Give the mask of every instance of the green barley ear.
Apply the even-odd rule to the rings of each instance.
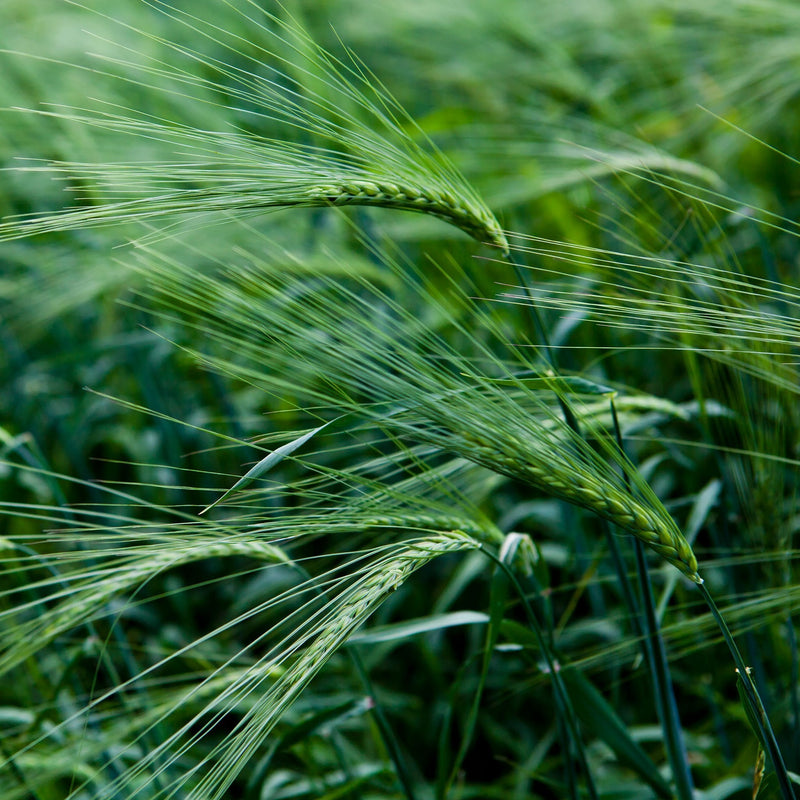
[[[537,420],[534,416],[514,422],[514,407],[510,402],[505,410],[497,407],[497,417],[477,416],[465,402],[452,417],[441,404],[424,410],[429,419],[412,422],[409,427],[411,435],[434,442],[495,471],[524,482],[547,494],[586,509],[609,521],[633,535],[696,583],[703,583],[692,548],[668,512],[643,481],[636,483],[641,496],[636,496],[621,486],[614,470],[577,436],[572,436],[565,423],[552,419]]]
[[[126,58],[101,57],[111,71],[122,66],[137,90],[220,107],[220,96],[238,108],[247,125],[225,121],[223,130],[206,130],[108,102],[91,109],[59,106],[19,112],[40,114],[99,133],[110,157],[98,163],[66,161],[22,165],[18,172],[46,172],[67,181],[76,202],[56,213],[11,218],[0,225],[0,241],[49,232],[134,222],[174,222],[175,215],[191,215],[192,221],[213,214],[293,207],[359,205],[405,210],[435,216],[506,253],[509,246],[502,228],[480,197],[373,75],[349,52],[346,61],[339,60],[315,43],[292,18],[281,18],[263,11],[230,9],[255,26],[254,39],[267,44],[247,48],[234,36],[195,16],[155,1],[154,7],[178,24],[207,39],[214,50],[227,49],[227,64],[137,30],[157,46],[158,56],[121,48]],[[305,66],[299,70],[287,57],[302,55]],[[129,160],[132,150],[144,153],[138,160]],[[206,74],[219,77],[199,78],[198,67]],[[180,58],[170,64],[171,50]]]
[[[167,543],[157,541],[121,548],[125,534],[122,529],[117,531],[118,547],[113,558],[109,556],[110,551],[98,550],[95,559],[106,558],[110,562],[101,567],[96,562],[85,576],[78,571],[68,579],[62,575],[40,584],[40,591],[46,587],[53,590],[54,606],[30,618],[13,624],[8,621],[0,636],[0,675],[6,675],[11,669],[48,646],[60,635],[90,621],[115,597],[145,584],[159,574],[178,567],[206,560],[246,558],[272,565],[289,564],[291,560],[279,547],[246,535],[225,536],[210,526],[208,532],[202,533],[195,528],[191,534],[182,538],[178,530],[173,528],[174,537]],[[90,537],[85,530],[84,545]],[[64,591],[65,584],[70,586],[69,591]]]
[[[255,365],[246,374],[264,374],[263,385],[270,391],[308,392],[306,399],[320,405],[330,404],[337,414],[352,413],[397,437],[439,448],[597,514],[640,539],[696,583],[702,583],[693,551],[667,511],[642,479],[634,480],[635,494],[624,487],[619,467],[635,476],[636,470],[622,459],[603,418],[597,416],[596,397],[583,384],[545,376],[523,349],[488,349],[466,329],[464,348],[474,347],[479,358],[458,354],[446,340],[421,332],[412,312],[376,286],[361,281],[359,296],[334,279],[318,278],[318,290],[301,302],[286,302],[288,277],[255,267],[237,273],[229,269],[223,279],[205,274],[192,277],[183,268],[141,248],[142,264],[169,308],[202,321],[205,335],[228,348],[233,341],[237,358]],[[590,444],[575,434],[561,416],[556,398],[571,389],[571,407],[594,442]],[[490,308],[477,306],[470,322],[483,337],[494,333],[503,342],[504,330],[495,328]],[[487,368],[508,377],[511,368],[497,353],[516,361],[522,375],[533,372],[538,378],[495,379]],[[292,378],[290,385],[275,377],[284,367],[265,369],[264,363],[283,364],[286,357],[291,358]],[[453,312],[429,295],[424,296],[424,306],[434,305],[445,320]],[[259,321],[271,331],[269,354],[260,344]],[[320,336],[329,337],[336,347],[319,347]],[[313,379],[325,375],[325,390]],[[251,288],[246,292],[230,290],[236,286]],[[400,264],[396,264],[398,279],[403,280]],[[392,269],[390,253],[383,260]],[[237,369],[225,360],[225,369]]]
[[[502,228],[488,209],[481,203],[462,198],[449,192],[421,186],[401,185],[390,183],[377,183],[369,181],[355,181],[347,184],[336,184],[312,188],[308,194],[308,204],[357,205],[372,205],[411,211],[433,215],[461,229],[477,240],[498,246],[504,255],[509,254],[509,245]]]

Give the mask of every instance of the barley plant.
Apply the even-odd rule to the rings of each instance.
[[[797,8],[791,0],[641,0],[368,3],[364,0],[204,0],[196,5],[169,0],[6,0],[0,8],[0,331],[4,356],[0,363],[0,796],[13,800],[188,800],[547,798],[793,799],[800,770],[800,654],[795,627],[794,535],[799,523],[798,309]]]

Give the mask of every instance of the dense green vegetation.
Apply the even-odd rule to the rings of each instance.
[[[791,798],[800,768],[800,659],[795,628],[800,418],[797,350],[800,254],[797,83],[800,10],[791,0],[648,0],[422,1],[85,0],[6,0],[0,7],[0,267],[0,673],[0,797],[23,800],[370,798]]]

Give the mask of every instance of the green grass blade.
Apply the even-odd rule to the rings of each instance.
[[[572,667],[562,669],[562,677],[573,701],[575,709],[583,727],[609,746],[620,762],[638,774],[656,793],[660,797],[669,800],[673,795],[669,785],[664,779],[653,762],[641,747],[629,734],[628,728],[611,706],[586,677],[578,670]]]
[[[373,627],[365,631],[354,634],[348,641],[348,645],[367,645],[392,641],[404,640],[414,636],[460,626],[489,623],[491,618],[484,613],[465,610],[428,616],[388,625]]]
[[[245,488],[276,465],[299,449],[317,434],[337,422],[344,417],[340,417],[305,433],[293,440],[277,448],[262,459],[229,489],[216,500],[198,513],[204,514],[222,502],[233,493]]]

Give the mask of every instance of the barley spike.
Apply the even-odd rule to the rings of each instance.
[[[463,454],[478,463],[513,478],[522,480],[548,494],[589,510],[635,536],[696,583],[704,583],[698,572],[698,564],[691,547],[665,509],[655,505],[649,506],[602,475],[578,463],[562,464],[557,457],[545,463],[545,454],[525,448],[515,448],[513,453],[502,447],[501,441],[490,441],[474,433],[461,433],[467,444]]]
[[[352,181],[315,186],[306,192],[306,205],[373,205],[430,214],[438,217],[458,227],[476,239],[496,245],[504,254],[508,253],[509,245],[504,233],[496,219],[486,210],[466,201],[458,200],[448,192],[412,186],[403,186],[388,182]]]

